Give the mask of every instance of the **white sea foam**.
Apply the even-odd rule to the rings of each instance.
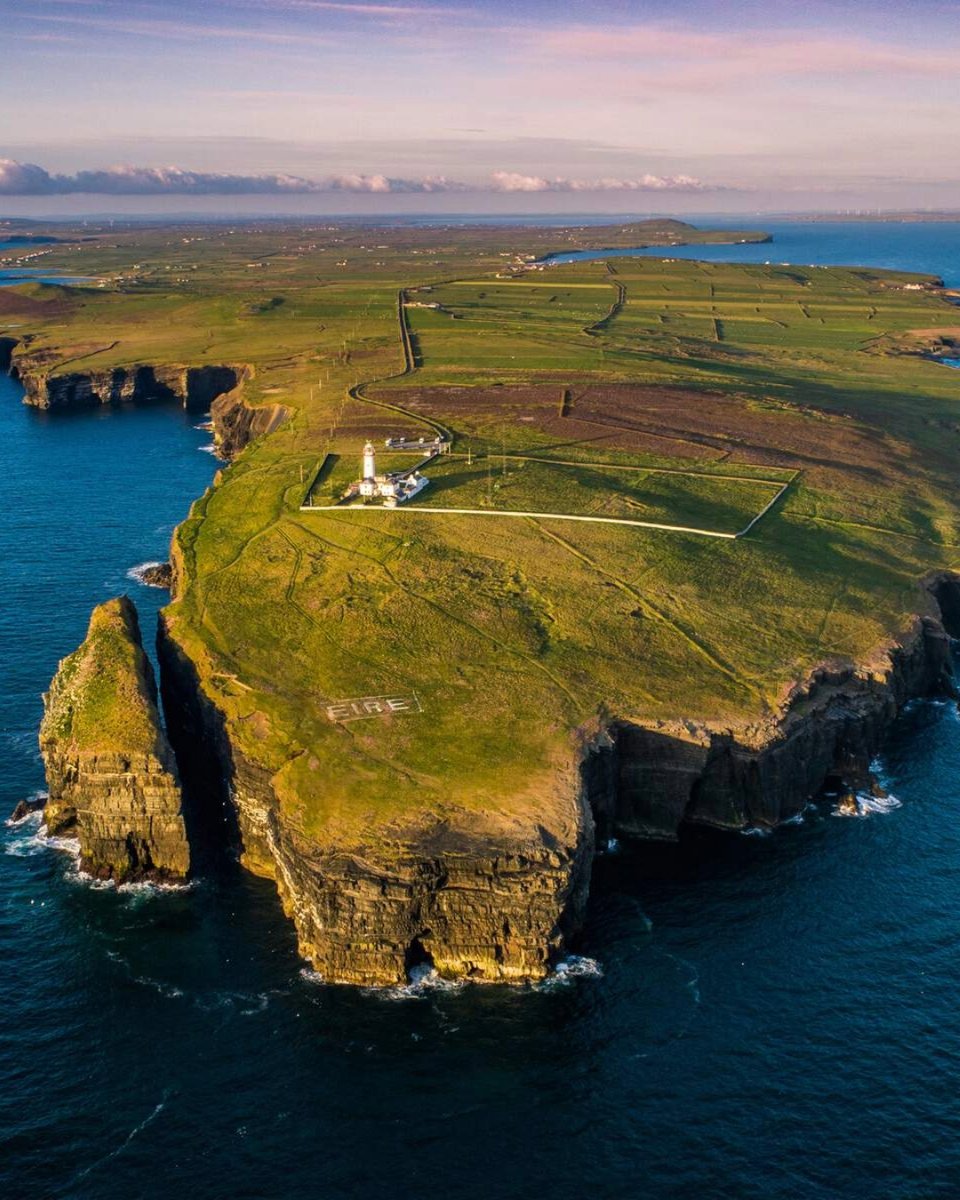
[[[598,961],[591,957],[572,955],[560,961],[556,966],[555,971],[556,976],[562,978],[576,978],[587,977],[598,978],[603,976],[603,971]]]
[[[38,835],[46,846],[52,849],[69,854],[73,858],[79,860],[80,854],[80,842],[78,837],[68,837],[50,834],[41,826]]]
[[[196,879],[183,882],[161,882],[147,881],[129,882],[116,885],[112,881],[108,881],[109,885],[116,886],[119,894],[138,896],[152,896],[173,893],[179,893],[192,891],[200,885]]]
[[[41,838],[40,823],[42,815],[40,812],[28,813],[24,818],[15,822],[8,820],[6,823],[9,829],[18,831],[8,835],[4,844],[4,852],[13,857],[30,857],[42,853],[45,848],[45,839]]]
[[[902,802],[894,795],[875,796],[869,793],[861,792],[855,794],[856,811],[843,808],[837,804],[832,811],[833,816],[861,819],[874,815],[886,814],[902,807]]]
[[[311,968],[303,967],[299,972],[300,978],[309,983],[314,984],[323,984],[325,981],[321,973]]]
[[[554,970],[547,978],[533,985],[535,991],[549,991],[570,986],[580,979],[589,978],[602,978],[604,973],[602,968],[597,960],[584,956],[570,955],[556,964]]]
[[[119,1156],[135,1138],[157,1118],[166,1106],[168,1093],[164,1093],[164,1097],[144,1119],[129,1132],[123,1142],[112,1151],[98,1159],[78,1173],[75,1178],[74,1182],[78,1183],[91,1174],[94,1170]]]
[[[182,989],[159,980],[155,980],[145,976],[135,976],[134,982],[158,992],[166,998],[180,998],[185,995]]]
[[[214,442],[202,444],[198,449],[215,456],[217,455],[217,448]]]
[[[42,809],[37,809],[27,812],[23,817],[15,820],[11,817],[6,819],[4,823],[9,829],[18,829],[27,826],[39,826],[42,819]],[[47,793],[39,790],[32,793],[27,799],[30,804],[47,798]]]
[[[156,568],[164,566],[164,562],[154,561],[147,561],[131,568],[125,572],[126,577],[134,580],[146,586],[158,586],[148,583],[144,576],[147,571]]]
[[[387,1001],[402,1001],[428,998],[431,994],[458,991],[467,985],[465,980],[452,981],[443,979],[430,964],[422,964],[409,969],[409,980],[406,984],[380,989],[367,988],[363,990],[365,994],[370,994]]]
[[[18,829],[22,826],[26,826],[28,830],[13,836],[9,837],[4,848],[6,853],[16,857],[32,857],[50,849],[68,853],[74,860],[74,864],[79,860],[80,846],[78,839],[54,836],[49,835],[41,824],[42,813],[34,813],[17,824]]]
[[[270,1000],[270,994],[266,992],[247,997],[250,1006],[240,1009],[240,1015],[245,1016],[254,1015],[264,1011],[268,1008]]]
[[[742,836],[766,838],[772,836],[773,831],[772,828],[764,826],[748,826],[740,831]]]
[[[193,428],[200,431],[212,431],[213,427],[213,421],[207,420],[194,425]]]
[[[805,823],[808,816],[816,812],[816,805],[811,802],[807,804],[797,813],[781,822],[782,826],[797,826]]]

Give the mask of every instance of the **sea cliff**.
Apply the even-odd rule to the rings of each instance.
[[[848,792],[871,786],[870,763],[882,747],[889,726],[910,699],[935,694],[955,695],[949,636],[960,632],[957,617],[960,581],[940,575],[930,584],[930,593],[941,614],[918,616],[901,639],[879,649],[868,663],[833,662],[820,665],[788,693],[779,712],[763,722],[734,731],[678,722],[652,727],[621,721],[610,724],[613,764],[608,769],[610,781],[597,806],[602,836],[675,840],[686,823],[731,830],[775,826],[798,815],[811,799],[827,787]]]
[[[250,405],[243,397],[243,388],[254,372],[246,365],[164,366],[140,363],[100,370],[54,371],[57,363],[24,347],[18,354],[18,343],[13,339],[0,339],[0,369],[8,371],[24,388],[24,403],[42,409],[81,409],[109,405],[173,402],[192,412],[209,412],[217,453],[226,460],[234,459],[252,439],[274,432],[290,413],[283,404]]]
[[[244,375],[244,368],[227,366],[180,366],[162,367],[146,364],[134,364],[98,370],[52,371],[53,363],[47,363],[41,356],[13,353],[9,366],[10,373],[21,382],[25,392],[24,402],[40,409],[90,408],[102,405],[174,401],[191,411],[206,412],[217,397],[238,387]]]
[[[274,880],[285,910],[296,926],[301,952],[328,981],[385,986],[405,981],[409,969],[424,964],[447,976],[490,982],[538,979],[545,975],[581,925],[594,853],[594,823],[582,777],[575,769],[557,779],[560,821],[510,822],[466,812],[374,829],[363,839],[346,838],[334,827],[323,837],[310,836],[280,798],[273,775],[240,748],[239,741],[195,667],[178,644],[168,615],[161,622],[158,644],[164,706],[188,794],[206,817],[206,836],[226,840],[249,871]]]
[[[403,980],[411,968],[425,963],[447,976],[488,982],[539,979],[574,944],[581,926],[596,848],[611,839],[677,839],[686,823],[731,830],[774,826],[795,816],[826,787],[853,790],[870,784],[870,764],[893,720],[910,699],[931,694],[954,694],[948,632],[959,633],[960,579],[941,574],[917,602],[930,611],[917,617],[901,639],[882,648],[869,664],[823,664],[786,696],[781,711],[764,723],[736,731],[694,726],[644,727],[615,717],[579,734],[571,769],[557,772],[555,801],[543,811],[566,816],[549,824],[509,828],[469,812],[370,832],[366,840],[344,840],[334,827],[327,836],[309,836],[279,798],[273,775],[240,748],[240,739],[180,646],[168,617],[161,625],[159,643],[164,704],[187,788],[207,811],[210,831],[231,843],[247,869],[274,880],[285,910],[296,926],[301,952],[326,980],[386,986]]]
[[[256,407],[245,402],[240,386],[217,395],[210,405],[210,416],[218,454],[224,459],[232,460],[254,439],[274,432],[289,415],[289,410],[278,402]]]
[[[40,739],[49,793],[44,820],[49,833],[75,835],[79,840],[81,870],[94,877],[118,881],[183,879],[191,868],[177,764],[159,719],[155,679],[143,649],[135,607],[125,596],[96,607],[86,637],[79,649],[62,661],[45,697]]]

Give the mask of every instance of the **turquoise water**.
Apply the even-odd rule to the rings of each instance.
[[[373,994],[318,984],[305,973],[271,885],[229,872],[182,892],[99,890],[76,880],[69,856],[41,844],[32,823],[0,830],[0,1192],[14,1198],[281,1198],[482,1197],[629,1200],[953,1200],[960,1188],[960,718],[953,703],[918,703],[901,719],[880,765],[894,802],[860,819],[837,817],[826,804],[770,837],[692,836],[680,845],[602,859],[584,943],[566,976],[537,989],[465,988]],[[125,575],[135,564],[164,557],[171,529],[213,474],[197,419],[165,406],[62,416],[23,408],[16,385],[0,378],[0,439],[7,469],[0,476],[0,736],[3,747],[0,809],[43,785],[35,740],[42,691],[60,658],[81,640],[91,605],[125,588],[135,595],[148,637],[162,593],[141,587]],[[938,267],[960,277],[956,248]]]

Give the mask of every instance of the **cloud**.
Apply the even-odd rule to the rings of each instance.
[[[52,181],[50,175],[42,168],[33,164],[17,162],[11,159],[0,159],[0,195],[32,195],[47,194],[52,190],[50,186]]]
[[[434,193],[471,190],[468,185],[439,176],[420,179],[393,178],[382,175],[344,174],[313,184],[308,190],[361,193]]]
[[[299,177],[285,174],[239,175],[196,172],[176,167],[149,168],[120,165],[101,170],[80,171],[73,175],[52,174],[36,164],[18,162],[11,159],[0,159],[0,195],[58,195],[76,193],[131,195],[274,194],[317,191],[317,185]]]
[[[651,192],[667,191],[698,192],[717,189],[690,175],[660,176],[648,173],[636,178],[614,178],[608,177],[592,180],[561,178],[546,178],[513,172],[497,171],[492,175],[492,190],[504,192],[529,192],[533,193],[552,192]]]
[[[147,196],[172,195],[279,195],[333,193],[376,194],[423,194],[477,192],[516,193],[571,192],[700,192],[714,189],[691,175],[664,176],[645,174],[635,178],[603,178],[592,180],[558,177],[550,178],[516,172],[495,171],[486,183],[469,183],[438,176],[403,178],[379,174],[344,173],[317,180],[281,173],[251,175],[199,172],[176,167],[141,167],[120,165],[98,170],[83,170],[71,175],[50,173],[38,165],[0,157],[0,196],[40,196],[80,194]]]

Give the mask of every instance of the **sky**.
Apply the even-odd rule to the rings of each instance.
[[[895,209],[960,209],[960,159],[953,151],[960,125],[960,0],[765,0],[583,0],[177,0],[0,0],[4,60],[0,78],[0,215],[189,211],[318,213],[485,212],[747,213]]]

